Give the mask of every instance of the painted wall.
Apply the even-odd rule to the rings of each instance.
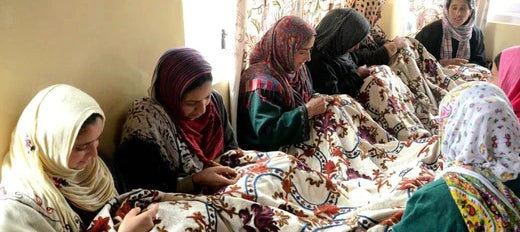
[[[493,60],[495,56],[499,53],[504,49],[516,45],[520,45],[520,38],[519,33],[520,29],[520,25],[506,24],[502,23],[488,22],[488,23],[484,31],[486,51],[486,55],[489,60]]]
[[[67,83],[80,88],[95,98],[100,104],[107,116],[106,127],[101,139],[100,152],[111,156],[127,111],[133,100],[146,95],[156,61],[164,51],[169,48],[184,45],[182,5],[181,0],[50,0],[0,0],[0,155],[2,156],[8,151],[10,136],[23,109],[29,101],[39,90],[56,83]]]

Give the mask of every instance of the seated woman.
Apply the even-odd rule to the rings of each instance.
[[[327,94],[347,94],[356,98],[363,83],[363,79],[370,75],[370,71],[364,66],[358,67],[351,53],[358,48],[360,43],[367,35],[369,31],[369,25],[366,19],[360,14],[353,9],[347,8],[330,10],[316,27],[316,36],[315,43],[311,53],[311,59],[306,63],[311,74],[313,87],[316,92]]]
[[[415,37],[419,41],[423,44],[430,53],[435,56],[443,66],[452,65],[463,65],[467,63],[474,63],[487,68],[485,57],[484,37],[482,32],[478,27],[474,25],[475,19],[475,0],[446,0],[443,11],[443,18],[432,23],[424,27]]]
[[[238,101],[237,120],[237,128],[239,143],[242,148],[266,151],[277,150],[280,146],[298,143],[309,139],[310,127],[309,118],[324,113],[329,97],[313,94],[308,70],[304,63],[310,59],[310,54],[315,38],[315,30],[302,19],[295,16],[286,16],[277,21],[263,36],[255,46],[249,57],[250,66],[242,73]]]
[[[100,208],[110,199],[117,195],[112,176],[103,162],[97,155],[97,148],[104,125],[104,113],[94,99],[80,90],[71,86],[61,84],[48,87],[37,94],[23,111],[12,137],[10,149],[3,160],[0,187],[0,231],[8,232],[15,231],[84,231]],[[140,213],[140,208],[133,208],[123,220],[117,231],[149,231],[154,224],[153,219],[157,211],[157,205],[150,210]]]
[[[520,147],[520,130],[518,122],[509,102],[503,92],[495,86],[484,82],[471,82],[458,87],[449,93],[441,103],[440,150],[449,166],[437,180],[426,185],[415,192],[408,201],[405,212],[400,222],[392,227],[394,231],[518,231],[520,227],[520,201],[518,197],[520,193],[520,181],[518,177],[520,170],[520,158],[518,154]]]
[[[224,152],[238,147],[234,134],[227,118],[227,113],[221,96],[216,92],[212,90],[211,66],[198,51],[190,48],[177,48],[168,51],[163,54],[157,63],[149,91],[149,97],[135,101],[123,126],[121,142],[116,151],[115,162],[122,174],[123,181],[128,189],[143,188],[160,190],[170,192],[195,193],[202,190],[213,191],[223,186],[235,183],[236,171],[226,166],[216,165],[213,161],[216,157]]]
[[[388,131],[400,140],[405,140],[426,137],[431,135],[415,114],[414,96],[404,83],[386,66],[372,67],[368,69],[363,66],[359,68],[353,59],[350,52],[356,49],[368,33],[369,25],[367,21],[362,15],[352,8],[342,8],[329,11],[316,27],[317,34],[311,60],[307,62],[313,82],[314,90],[321,93],[332,94],[347,94],[357,99],[367,110],[373,119],[377,121]]]
[[[520,67],[518,63],[520,59],[520,46],[514,46],[504,50],[495,57],[493,66],[492,71],[494,74],[494,80],[489,81],[498,85],[506,94],[513,107],[513,109],[517,117],[520,119]]]
[[[393,40],[389,40],[381,27],[377,24],[381,16],[384,4],[387,0],[374,0],[369,3],[365,0],[351,0],[347,2],[346,7],[354,8],[366,18],[371,26],[368,34],[364,40],[360,44],[359,48],[352,52],[356,59],[358,65],[365,65],[369,66],[374,65],[386,65],[390,64],[391,58],[393,56],[401,49],[407,46],[405,37],[396,36]]]

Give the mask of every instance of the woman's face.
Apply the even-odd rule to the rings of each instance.
[[[452,0],[450,5],[449,6],[448,11],[450,22],[456,27],[464,24],[468,19],[471,15],[471,10],[466,0]]]
[[[103,122],[101,118],[97,117],[95,121],[87,125],[82,129],[80,131],[77,137],[68,160],[68,167],[77,170],[81,170],[85,168],[98,153],[97,149],[99,144],[99,139],[103,130]]]
[[[498,75],[499,75],[496,63],[494,61],[493,63],[491,73],[492,74],[491,77],[489,77],[487,81],[498,86]]]
[[[300,49],[298,49],[294,55],[294,62],[293,60],[295,71],[301,68],[304,63],[311,60],[311,53],[310,53],[314,43],[315,39],[313,36],[310,40],[308,40],[305,44],[304,43]]]
[[[192,120],[196,119],[204,114],[206,110],[206,106],[210,103],[210,97],[212,90],[212,85],[211,81],[207,81],[203,85],[196,88],[184,94],[181,101],[181,107],[183,119],[188,120]]]

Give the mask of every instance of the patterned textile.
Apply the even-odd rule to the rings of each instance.
[[[371,66],[371,75],[365,79],[357,98],[372,118],[377,122],[387,131],[401,141],[411,140],[421,138],[429,137],[434,133],[430,133],[430,128],[425,128],[418,116],[416,106],[414,95],[408,87],[392,72],[388,66]],[[428,120],[422,120],[430,124],[434,124],[434,117],[429,117]]]
[[[392,59],[389,66],[410,90],[412,94],[412,100],[414,112],[427,130],[433,134],[437,134],[438,122],[438,105],[440,101],[447,93],[450,90],[457,86],[456,82],[449,77],[445,75],[441,66],[437,61],[426,49],[420,42],[412,38],[407,38],[410,45],[400,50]]]
[[[381,17],[381,13],[384,3],[385,5],[386,0],[345,0],[345,7],[350,7],[355,9],[363,15],[364,15],[372,27],[376,26],[376,24]]]
[[[262,67],[265,66],[265,70],[260,70],[260,73],[253,73],[249,76],[243,76],[243,81],[246,82],[256,76],[265,76],[267,72],[279,82],[283,87],[285,93],[284,100],[294,107],[306,103],[311,97],[311,87],[308,74],[305,66],[295,71],[294,55],[300,47],[315,35],[315,31],[302,19],[295,16],[286,16],[277,21],[262,37],[262,38],[255,46],[250,55],[250,65]],[[240,92],[248,92],[257,90],[249,88],[241,88]],[[250,85],[248,86],[257,88],[265,85]]]
[[[442,22],[443,34],[441,46],[442,49],[440,54],[440,58],[443,59],[461,58],[469,60],[470,56],[470,40],[472,36],[472,31],[474,26],[475,20],[475,4],[474,0],[467,0],[469,3],[469,9],[471,9],[471,14],[468,20],[465,24],[458,26],[454,26],[450,20],[449,13],[448,15],[449,7],[447,4],[444,5],[443,12]],[[456,39],[459,42],[457,51],[455,57],[453,57],[452,44],[452,38]]]
[[[414,141],[400,142],[391,136],[371,118],[358,103],[348,96],[338,95],[328,108],[327,113],[312,120],[313,131],[310,139],[302,143],[282,148],[284,152],[277,151],[267,152],[232,150],[217,158],[218,162],[235,168],[239,173],[240,178],[236,184],[228,186],[214,195],[195,195],[168,193],[144,190],[127,193],[109,202],[92,223],[89,231],[113,230],[132,206],[147,207],[150,202],[159,202],[159,210],[155,230],[162,231],[311,231],[320,229],[326,231],[383,231],[396,220],[395,215],[404,205],[409,195],[419,187],[432,180],[439,167],[443,167],[443,161],[438,159],[437,137]]]
[[[475,64],[470,63],[463,65],[449,65],[442,68],[442,72],[448,77],[452,80],[458,85],[468,82],[473,81],[487,81],[492,75],[489,69],[482,66]]]
[[[440,143],[441,151],[451,169],[446,170],[447,174],[443,176],[457,205],[467,224],[470,231],[478,230],[493,231],[520,231],[520,200],[511,190],[504,186],[503,182],[516,179],[520,171],[520,158],[518,154],[520,147],[520,128],[516,117],[503,91],[491,84],[484,82],[470,82],[455,89],[441,101]]]
[[[178,139],[182,137],[178,131],[169,115],[159,103],[151,98],[143,98],[135,101],[128,114],[128,117],[123,125],[121,143],[131,140],[135,138],[144,141],[150,142],[157,145],[163,161],[168,165],[171,170],[181,169],[180,172],[188,174],[198,172],[203,168],[204,164],[197,155],[193,154],[184,140]]]
[[[470,167],[465,167],[468,169],[454,170],[443,177],[449,187],[450,192],[460,211],[465,221],[469,231],[520,231],[520,199],[508,188],[488,170],[480,170],[481,175],[474,171],[469,171]]]
[[[71,86],[63,84],[59,84],[42,89],[28,104],[21,115],[12,137],[11,146],[2,163],[2,177],[0,185],[0,231],[80,231],[84,223],[72,207],[89,212],[94,212],[103,206],[105,202],[117,194],[110,172],[101,159],[97,156],[92,158],[89,164],[81,170],[70,169],[68,164],[72,149],[78,149],[75,145],[76,139],[86,119],[94,114],[98,114],[104,119],[104,114],[98,104],[92,97],[80,90]]]
[[[479,169],[489,169],[502,181],[516,179],[520,168],[520,158],[518,154],[520,147],[520,129],[515,115],[505,94],[497,87],[488,83],[475,81],[465,84],[454,89],[442,100],[440,112],[441,116],[440,131],[442,154],[446,159],[463,163]]]
[[[188,88],[195,82],[204,75],[211,75],[211,66],[197,50],[190,48],[176,48],[165,52],[158,61],[153,76],[151,85],[149,91],[150,97],[160,103],[173,121],[191,149],[203,162],[207,163],[223,152],[224,143],[223,139],[222,122],[220,115],[215,104],[211,101],[206,107],[204,114],[193,120],[184,118],[183,111],[181,107],[182,98]]]
[[[520,65],[518,65],[520,58],[520,46],[515,46],[506,49],[502,51],[498,69],[499,71],[498,84],[501,89],[503,89],[511,103],[514,111],[518,118],[520,119]]]

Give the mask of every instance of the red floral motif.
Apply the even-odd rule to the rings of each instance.
[[[109,223],[110,218],[108,217],[103,217],[99,216],[97,219],[93,220],[91,227],[88,230],[87,228],[87,232],[108,232],[111,228],[108,223]]]
[[[314,210],[314,213],[317,217],[322,218],[331,218],[339,212],[339,208],[335,205],[328,204],[326,205],[321,205],[317,206]]]

